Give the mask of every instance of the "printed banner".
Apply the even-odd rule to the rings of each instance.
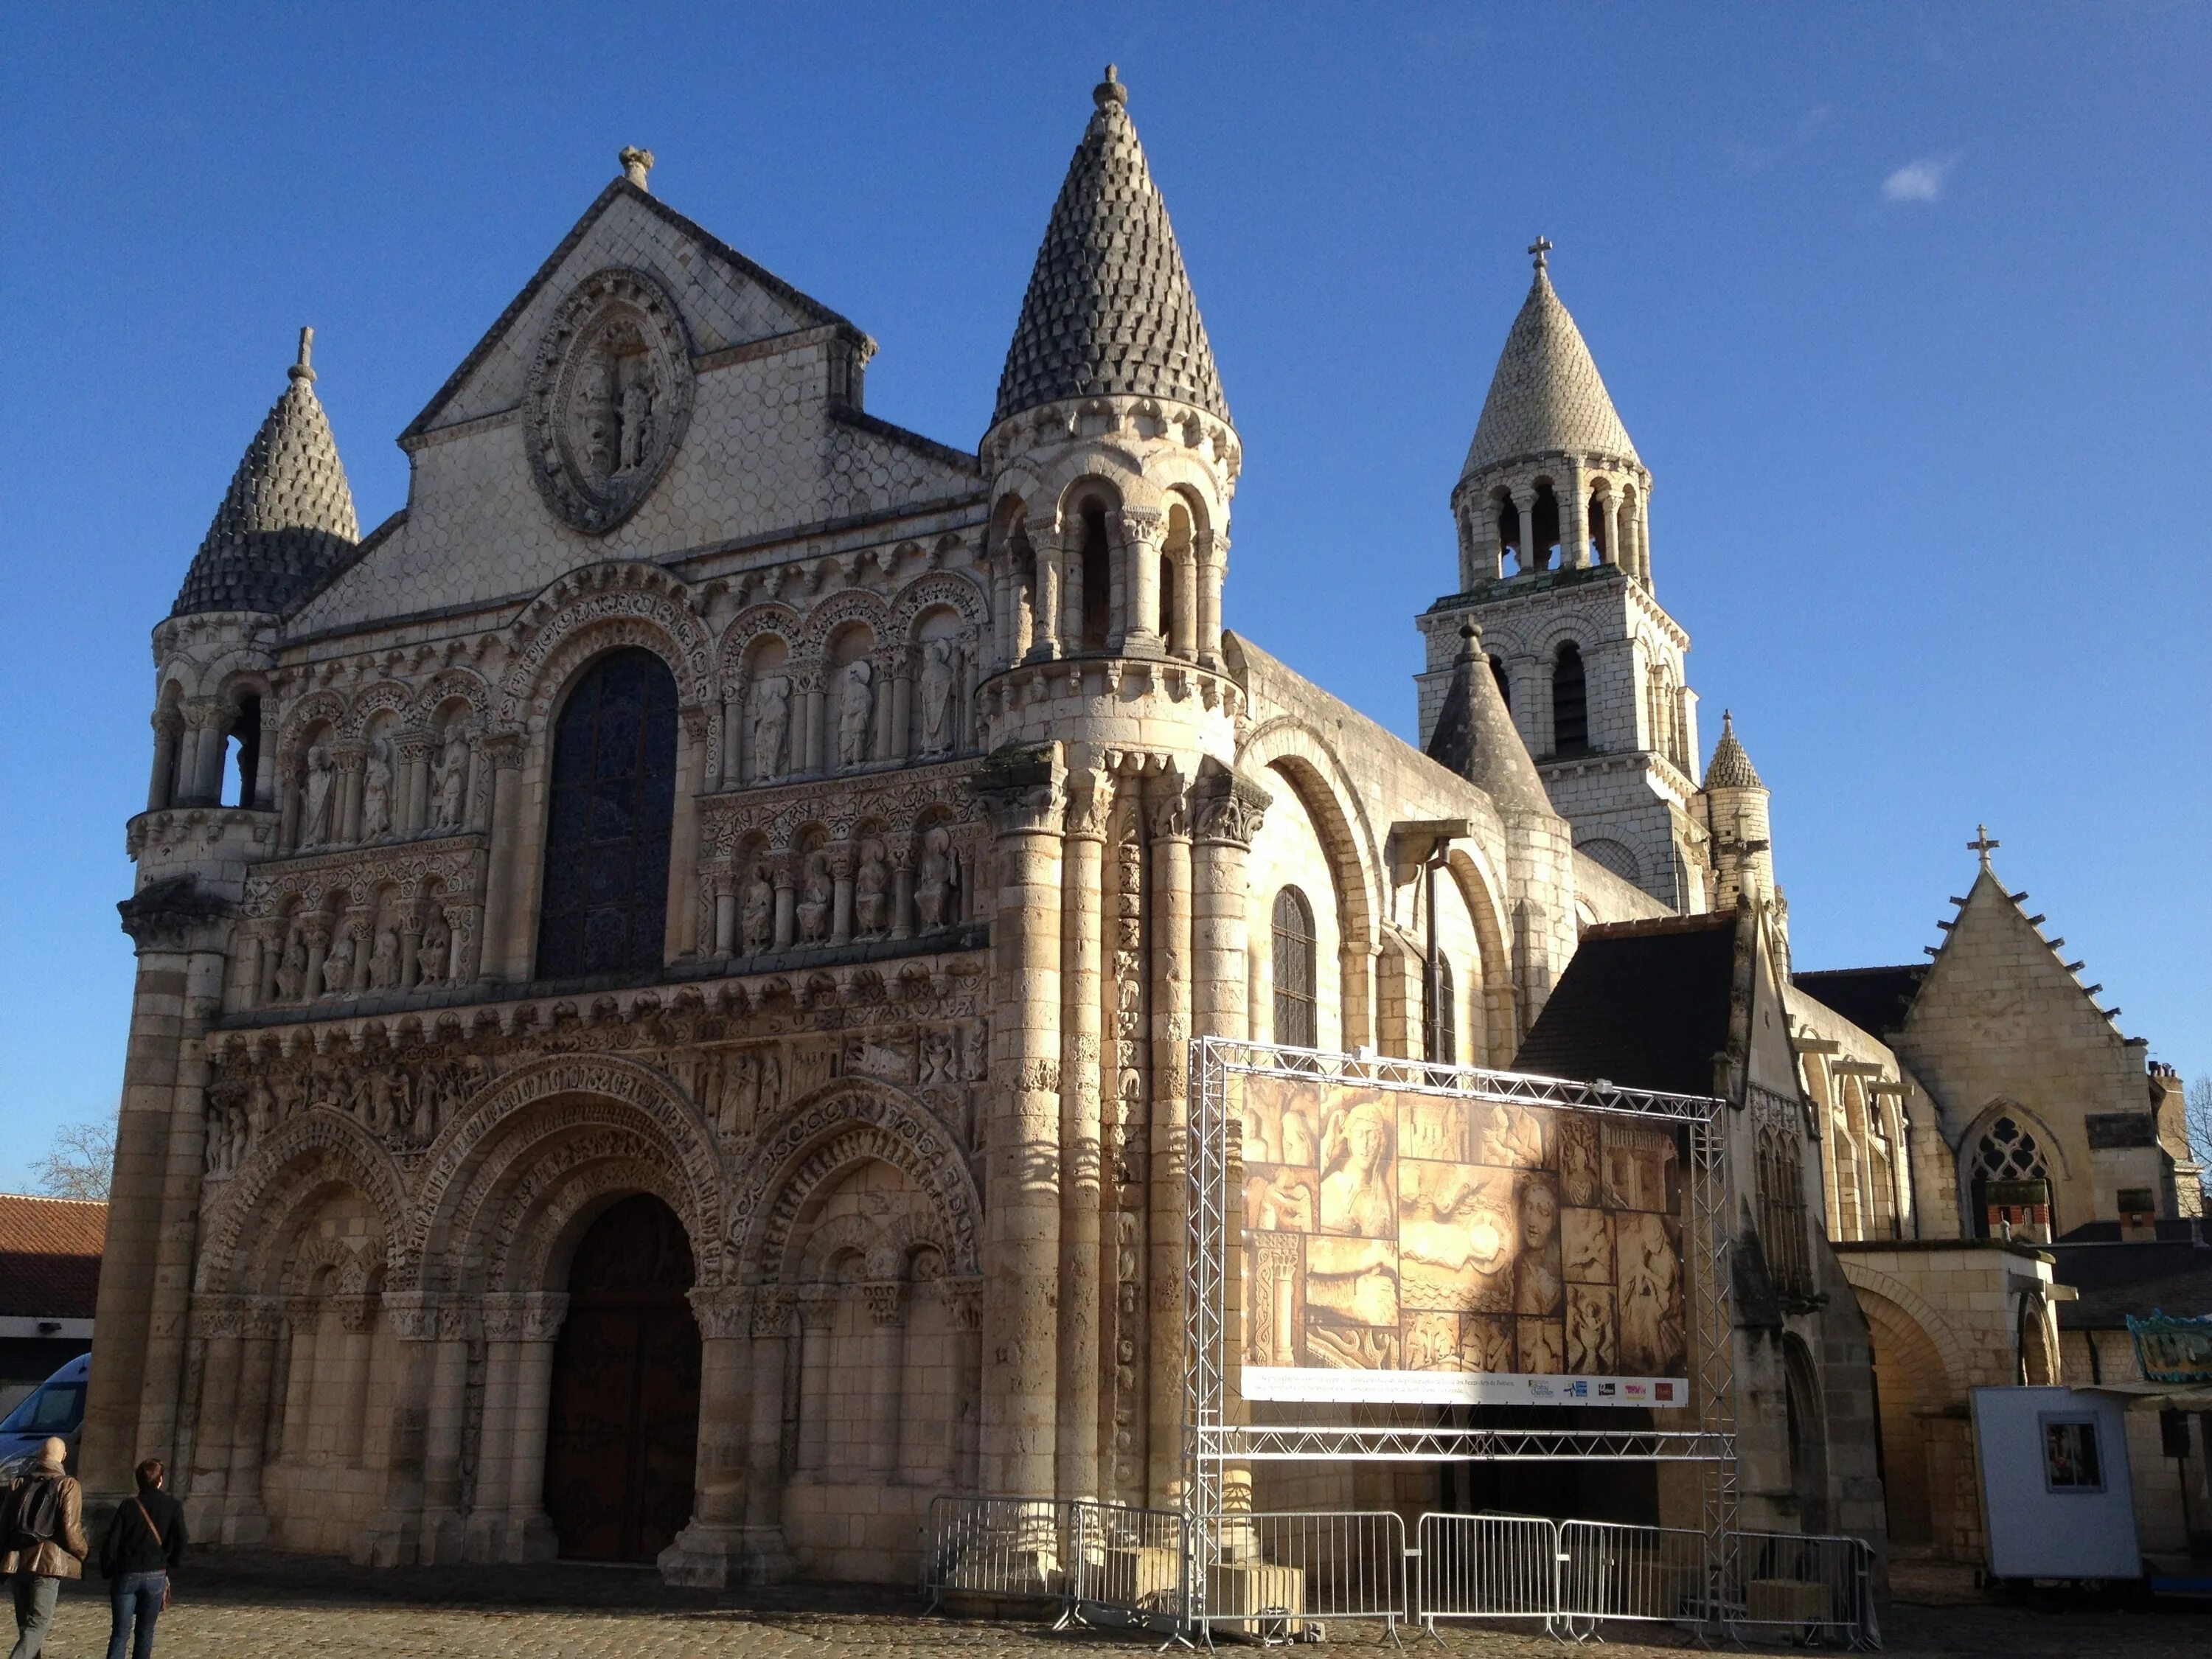
[[[1419,1404],[1687,1405],[1680,1164],[1673,1131],[1612,1115],[1489,1103],[1330,1081],[1243,1077],[1245,1398],[1257,1400]]]

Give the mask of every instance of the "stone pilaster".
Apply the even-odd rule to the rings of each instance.
[[[240,1349],[239,1384],[230,1441],[230,1457],[221,1540],[225,1547],[257,1547],[266,1542],[268,1532],[263,1479],[277,1347],[282,1324],[281,1304],[261,1298],[247,1298],[240,1309]]]
[[[477,744],[478,762],[493,769],[480,975],[487,980],[526,979],[531,946],[518,939],[518,917],[530,909],[523,890],[536,872],[523,867],[522,771],[526,741],[520,732],[490,733]]]
[[[569,1299],[564,1292],[538,1291],[523,1293],[514,1376],[514,1401],[510,1427],[505,1560],[542,1561],[554,1559],[558,1544],[543,1504],[545,1455],[554,1350]]]
[[[204,1348],[197,1425],[184,1497],[189,1526],[202,1535],[219,1537],[225,1510],[232,1439],[235,1432],[242,1358],[244,1309],[241,1297],[208,1296],[200,1298],[192,1316],[193,1334]]]
[[[783,1286],[761,1286],[756,1290],[750,1321],[751,1357],[744,1495],[744,1525],[740,1552],[732,1569],[738,1582],[748,1583],[781,1583],[795,1575],[796,1568],[781,1529],[782,1439],[790,1334],[796,1306],[793,1293]]]
[[[1060,815],[1064,774],[1057,744],[997,750],[986,762],[975,784],[997,816],[997,899],[992,927],[994,975],[990,1121],[986,1146],[986,1295],[983,1312],[982,1485],[988,1493],[1047,1497],[1054,1492],[1060,1209],[1061,887]]]
[[[753,1388],[755,1291],[748,1286],[696,1287],[688,1294],[702,1336],[702,1368],[694,1513],[683,1532],[658,1558],[665,1582],[717,1589],[743,1580],[747,1548],[745,1523],[750,1471],[750,1397]]]
[[[441,1312],[434,1295],[413,1290],[385,1296],[382,1306],[399,1348],[397,1384],[390,1409],[383,1504],[368,1533],[368,1553],[371,1564],[381,1566],[410,1565],[420,1559],[426,1494],[433,1389],[437,1378]]]
[[[1152,1030],[1150,1222],[1147,1504],[1170,1506],[1179,1500],[1182,1491],[1183,1326],[1187,1249],[1184,1235],[1188,1100],[1188,1045],[1192,1018],[1192,866],[1188,781],[1173,768],[1146,780],[1146,807],[1151,835],[1150,928]]]

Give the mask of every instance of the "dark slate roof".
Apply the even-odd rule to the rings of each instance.
[[[1462,647],[1454,662],[1453,677],[1425,751],[1430,757],[1483,789],[1500,806],[1547,812],[1553,810],[1539,775],[1512,720],[1480,647],[1480,635],[1470,623],[1462,626]]]
[[[1040,248],[1001,377],[993,423],[1057,398],[1103,395],[1153,396],[1187,403],[1226,421],[1230,415],[1213,357],[1163,199],[1154,185],[1127,106],[1127,91],[1109,67],[1108,78],[1093,93],[1097,109],[1074,155]]]
[[[2066,1329],[2122,1328],[2130,1313],[2139,1318],[2157,1311],[2186,1318],[2212,1314],[2212,1241],[2208,1241],[2201,1223],[2160,1224],[2159,1241],[2130,1243],[2060,1242],[2041,1247],[2055,1256],[2054,1280],[2077,1289],[2079,1299],[2057,1304],[2059,1324]],[[2163,1236],[2185,1229],[2194,1235],[2178,1239]]]
[[[1507,461],[1553,453],[1599,454],[1641,464],[1575,321],[1555,293],[1545,266],[1539,263],[1530,290],[1504,345],[1462,471],[1462,478]]]
[[[279,613],[314,583],[329,565],[351,551],[360,537],[351,493],[328,422],[312,387],[316,378],[307,359],[313,331],[302,330],[299,359],[289,372],[290,381],[249,445],[179,592],[172,615],[229,611]]]
[[[1910,1006],[1928,971],[1928,964],[1800,972],[1792,975],[1792,985],[1870,1035],[1884,1038],[1902,1028]]]
[[[1680,1093],[1711,1096],[1715,1087],[1715,1060],[1729,1045],[1736,918],[1731,912],[1602,925],[1588,930],[1512,1064],[1515,1070]]]
[[[94,1318],[107,1216],[106,1202],[0,1194],[0,1316],[85,1319]]]

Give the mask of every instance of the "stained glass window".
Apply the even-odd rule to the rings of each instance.
[[[672,674],[662,660],[643,649],[626,649],[603,659],[579,680],[557,718],[553,744],[537,978],[555,979],[657,969],[663,960],[677,750],[677,692]]]
[[[1278,1043],[1306,1048],[1317,1047],[1316,942],[1316,927],[1311,910],[1303,893],[1295,885],[1280,889],[1273,903],[1272,921],[1272,964],[1274,999],[1273,1036]]]

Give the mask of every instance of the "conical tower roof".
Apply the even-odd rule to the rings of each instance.
[[[1453,664],[1453,676],[1425,753],[1481,788],[1503,809],[1549,813],[1553,810],[1536,768],[1509,713],[1480,646],[1480,635],[1471,623],[1461,626],[1462,647]]]
[[[1762,781],[1733,730],[1732,713],[1724,709],[1723,732],[1705,775],[1704,788],[1765,788]]]
[[[1071,162],[1036,259],[1000,384],[993,423],[1052,400],[1085,396],[1137,395],[1175,399],[1227,420],[1229,412],[1212,352],[1163,199],[1152,179],[1140,143],[1127,110],[1127,91],[1111,66],[1093,94],[1097,108]]]
[[[358,544],[359,526],[349,488],[327,419],[312,387],[316,378],[309,361],[313,331],[302,328],[297,362],[289,371],[289,382],[249,445],[180,589],[172,615],[221,611],[279,612],[307,590],[337,557]]]
[[[1462,471],[1462,477],[1515,459],[1556,452],[1598,453],[1641,464],[1579,330],[1552,285],[1544,256],[1550,246],[1539,238],[1533,284],[1505,341]]]

